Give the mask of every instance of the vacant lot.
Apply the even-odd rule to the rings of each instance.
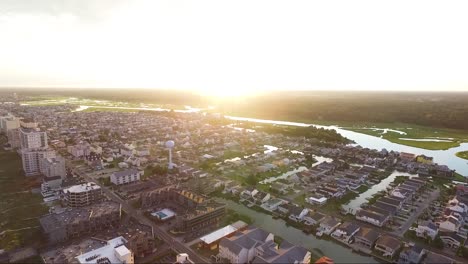
[[[41,242],[41,231],[40,233],[38,218],[48,211],[47,206],[43,205],[41,195],[30,193],[30,187],[33,183],[33,179],[29,179],[24,176],[21,171],[22,166],[20,157],[15,153],[6,151],[0,148],[0,249],[10,250],[20,246],[33,244]],[[5,141],[0,140],[1,144]]]

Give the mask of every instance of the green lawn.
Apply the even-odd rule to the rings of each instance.
[[[48,208],[43,204],[42,197],[38,194],[33,194],[29,191],[28,186],[31,181],[24,176],[21,171],[22,166],[20,157],[15,152],[7,152],[0,148],[0,249],[10,250],[20,246],[29,245],[36,243],[40,243],[42,238],[39,226],[38,218],[48,212]]]
[[[468,160],[468,151],[459,151],[461,152],[457,152],[456,155],[458,157],[463,159]]]

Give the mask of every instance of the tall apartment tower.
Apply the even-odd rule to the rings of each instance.
[[[19,134],[21,149],[21,153],[23,165],[23,169],[27,177],[28,176],[32,176],[40,174],[42,170],[42,159],[53,158],[56,156],[55,151],[48,148],[47,133],[43,132],[36,129],[24,128],[20,128]]]
[[[48,146],[47,136],[46,132],[40,131],[35,129],[25,128],[21,128],[20,131],[20,138],[21,148],[24,149],[30,149],[47,148]]]
[[[20,119],[10,115],[8,116],[4,116],[0,117],[0,132],[2,132],[6,135],[8,131],[12,129],[16,129],[20,127]]]
[[[12,149],[17,149],[21,148],[21,141],[20,137],[22,128],[29,129],[36,129],[38,125],[37,123],[31,120],[26,119],[22,119],[20,122],[20,127],[18,128],[11,129],[7,130],[8,143],[9,143]]]

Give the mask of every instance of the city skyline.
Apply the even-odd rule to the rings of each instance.
[[[341,90],[468,91],[468,50],[468,38],[462,31],[468,20],[464,13],[467,3],[462,1],[449,2],[427,1],[380,3],[372,1],[345,2],[335,1],[325,3],[266,1],[228,3],[216,1],[187,2],[183,1],[102,1],[95,3],[84,1],[49,1],[44,5],[21,1],[8,1],[0,3],[1,10],[0,28],[8,41],[1,43],[0,87],[36,87],[149,88],[187,90],[222,96],[245,95],[255,91],[284,90]]]

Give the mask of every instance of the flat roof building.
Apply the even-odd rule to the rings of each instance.
[[[106,245],[88,252],[80,255],[76,257],[79,263],[84,264],[134,264],[134,258],[133,254],[126,246],[127,240],[120,236],[115,238],[108,241]]]

